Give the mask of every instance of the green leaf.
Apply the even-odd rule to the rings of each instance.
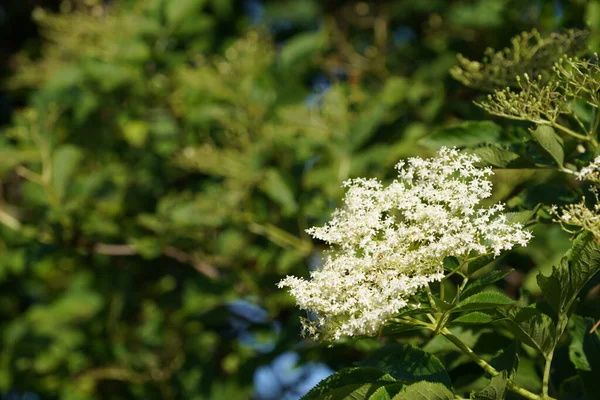
[[[480,157],[480,158],[484,164],[502,168],[516,167],[522,163],[521,157],[518,154],[506,149],[491,145],[477,148],[472,151],[472,153]]]
[[[576,368],[585,393],[587,394],[588,398],[593,398],[597,393],[598,377],[600,377],[600,333],[597,328],[591,334],[590,331],[596,322],[592,319],[582,317],[574,314],[570,319],[569,324],[569,330],[572,340],[569,346],[569,357]]]
[[[374,392],[380,388],[380,386],[375,384],[352,384],[330,390],[323,394],[318,396],[310,399],[319,400],[332,400],[341,399],[362,400],[366,400],[370,398]]]
[[[494,377],[490,380],[489,384],[481,390],[475,393],[471,396],[473,399],[480,400],[504,400],[506,396],[508,391],[507,387],[508,371],[503,371],[498,375]]]
[[[386,372],[399,381],[407,383],[417,382],[423,380],[442,383],[448,387],[451,387],[451,380],[443,365],[438,358],[416,347],[406,344],[389,344],[378,349],[359,365],[366,367],[374,367]]]
[[[465,288],[461,293],[461,298],[465,299],[466,298],[473,295],[479,291],[484,287],[491,284],[503,279],[514,271],[514,269],[502,270],[495,269],[490,272],[475,280],[469,282]]]
[[[394,395],[393,400],[454,400],[454,394],[442,384],[423,381],[411,385],[407,387],[395,396]]]
[[[507,371],[510,379],[514,375],[518,368],[519,364],[518,349],[520,346],[520,341],[512,341],[509,346],[500,350],[489,362],[496,370],[501,371]]]
[[[285,215],[290,215],[297,211],[298,206],[293,191],[279,171],[272,168],[266,171],[264,180],[261,186],[263,190],[270,198],[281,206]]]
[[[545,125],[538,125],[536,129],[530,131],[532,135],[537,141],[544,151],[552,157],[560,167],[564,162],[564,152],[562,143],[559,140],[559,138],[552,127]]]
[[[391,400],[392,398],[387,390],[385,386],[383,386],[376,390],[368,399],[369,400]]]
[[[83,157],[82,151],[77,147],[70,145],[62,145],[52,154],[52,187],[56,195],[60,201],[64,199],[68,185],[72,181],[72,177],[77,170]]]
[[[532,307],[525,308],[517,308],[510,310],[505,314],[509,320],[507,324],[508,329],[519,339],[528,345],[534,348],[547,357],[554,347],[556,339],[556,329],[551,317]]]
[[[312,56],[326,46],[327,42],[327,37],[323,31],[311,32],[301,33],[286,41],[279,54],[279,66],[284,72],[288,72],[293,69],[297,69],[299,65],[300,67],[312,62]]]
[[[391,400],[393,396],[400,392],[406,385],[402,383],[393,383],[391,384],[387,384],[383,386],[378,389],[370,396],[368,400]]]
[[[483,255],[478,257],[474,260],[470,262],[469,263],[467,269],[468,275],[472,274],[491,263],[494,259],[494,255]]]
[[[435,131],[430,135],[420,140],[421,144],[429,148],[438,149],[444,146],[457,147],[469,147],[484,143],[494,143],[499,141],[502,133],[502,128],[498,125],[490,121],[467,121],[459,124],[439,129]]]
[[[166,3],[165,12],[166,20],[169,25],[174,28],[184,19],[190,16],[198,15],[198,11],[199,11],[204,7],[205,0],[179,0]]]
[[[461,316],[453,320],[452,319],[452,323],[465,324],[484,324],[489,323],[495,320],[491,315],[481,312],[475,311]]]
[[[511,212],[503,214],[507,217],[507,222],[514,224],[518,223],[519,224],[523,225],[530,221],[536,214],[540,206],[541,205],[537,205],[533,210],[526,210],[515,212]]]
[[[558,399],[561,400],[582,399],[584,400],[586,399],[579,376],[575,375],[568,378],[564,380],[560,386],[560,393]]]
[[[586,232],[578,237],[574,242],[572,247],[567,254],[561,261],[558,267],[554,267],[551,275],[547,277],[542,274],[537,275],[537,280],[543,295],[553,309],[559,314],[570,314],[572,311],[572,307],[580,292],[584,287],[600,270],[600,247],[596,242],[592,233]]]
[[[487,291],[475,294],[467,298],[460,301],[452,311],[453,312],[471,311],[478,310],[495,308],[513,304],[514,300],[498,292]]]
[[[336,389],[350,390],[348,388],[344,389],[344,387],[353,386],[352,391],[364,391],[363,385],[377,383],[382,386],[388,383],[393,383],[397,381],[385,372],[375,368],[370,368],[357,367],[341,370],[321,381],[302,398],[302,400],[324,399],[324,396]],[[372,388],[371,386],[368,387],[374,391],[379,387]]]

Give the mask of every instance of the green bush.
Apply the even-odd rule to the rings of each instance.
[[[266,3],[264,26],[254,26],[237,2],[224,0],[124,1],[110,2],[64,2],[60,14],[36,9],[33,14],[44,40],[39,47],[16,56],[14,71],[4,84],[14,98],[28,99],[0,135],[0,391],[27,390],[64,399],[142,398],[147,399],[246,399],[252,394],[253,371],[287,349],[298,348],[304,359],[322,360],[335,368],[346,367],[380,345],[372,340],[347,341],[333,350],[298,337],[299,325],[293,299],[274,285],[287,274],[308,276],[308,265],[320,257],[323,246],[310,238],[304,229],[324,223],[343,195],[342,181],[357,176],[391,177],[397,160],[415,154],[428,155],[443,145],[463,146],[503,140],[522,128],[503,121],[463,122],[484,119],[485,114],[470,103],[480,94],[460,86],[448,75],[458,53],[477,59],[487,46],[501,47],[514,35],[535,26],[544,33],[566,26],[583,26],[582,15],[593,21],[599,5],[568,2],[560,19],[552,5],[495,0],[463,1],[335,2],[328,6],[309,0]],[[537,296],[534,271],[548,269],[565,253],[564,234],[557,226],[536,234],[540,241],[501,262],[524,272],[524,289]],[[505,198],[514,210],[531,208],[535,190],[519,195],[522,183],[542,177],[546,185],[563,184],[549,173],[518,170],[498,173],[494,200]],[[267,310],[267,321],[244,321],[255,339],[249,345],[230,323],[235,317],[230,304],[242,298]],[[449,373],[456,389],[468,391],[482,374],[461,359]],[[525,354],[520,367],[529,386],[539,385],[534,355]],[[310,87],[315,76],[332,83],[320,91]],[[475,340],[488,331],[464,331]],[[520,281],[506,289],[514,295],[521,287]],[[405,337],[418,344],[425,334]],[[454,356],[440,347],[440,357]]]

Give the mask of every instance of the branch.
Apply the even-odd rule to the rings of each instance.
[[[215,279],[219,277],[219,272],[213,265],[199,260],[195,257],[179,249],[172,246],[163,247],[163,255],[184,264],[191,264],[197,271],[211,279]],[[133,256],[139,254],[132,245],[124,244],[113,244],[97,243],[92,248],[93,252],[110,256]]]

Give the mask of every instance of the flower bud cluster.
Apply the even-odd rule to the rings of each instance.
[[[326,339],[347,336],[376,334],[385,322],[406,307],[418,307],[410,298],[430,283],[444,278],[443,260],[451,255],[461,260],[484,254],[497,255],[518,245],[526,245],[532,235],[519,224],[510,224],[501,212],[504,206],[500,203],[487,208],[479,208],[480,201],[491,196],[492,184],[487,178],[492,174],[491,169],[475,167],[479,157],[443,147],[434,159],[412,158],[397,165],[398,179],[386,186],[374,179],[356,179],[347,181],[344,185],[348,188],[344,201],[344,207],[335,211],[330,222],[322,227],[315,227],[308,230],[311,235],[332,245],[332,250],[327,254],[322,268],[312,272],[309,280],[288,276],[279,283],[279,288],[288,287],[300,308],[315,314],[315,318],[303,320],[304,332],[316,338],[322,334]]]

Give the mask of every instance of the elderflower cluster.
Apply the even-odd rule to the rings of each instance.
[[[374,179],[354,179],[344,183],[348,189],[344,201],[345,207],[334,212],[331,221],[322,227],[315,227],[308,230],[311,235],[333,245],[321,269],[312,272],[309,280],[287,275],[277,286],[288,287],[300,308],[315,314],[315,318],[302,320],[304,332],[316,338],[322,333],[326,338],[338,339],[343,336],[376,334],[385,322],[404,308],[419,306],[410,302],[411,296],[430,283],[443,279],[443,259],[451,255],[460,259],[485,254],[498,255],[516,245],[526,245],[532,235],[519,224],[510,224],[501,212],[504,206],[499,204],[486,208],[478,208],[479,202],[491,195],[492,186],[487,177],[493,173],[490,168],[477,168],[478,157],[443,147],[434,159],[412,158],[397,165],[398,179],[386,187]]]

